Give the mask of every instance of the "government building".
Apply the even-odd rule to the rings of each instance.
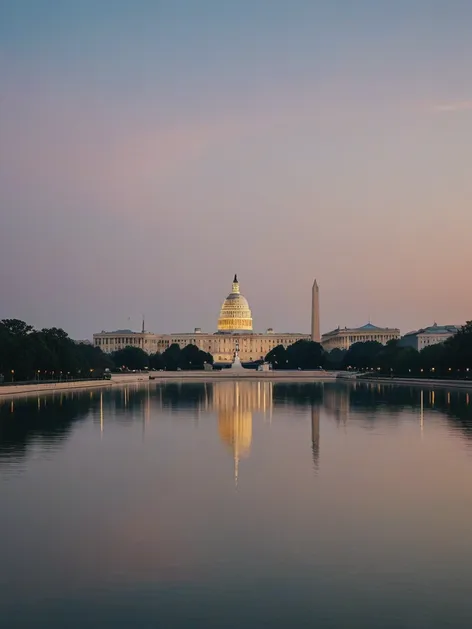
[[[384,345],[391,340],[400,339],[400,330],[396,328],[381,328],[369,323],[358,328],[337,328],[327,333],[323,334],[321,342],[324,349],[329,352],[335,349],[347,350],[355,343],[361,342],[376,341]]]
[[[407,333],[402,338],[400,342],[400,346],[407,347],[411,347],[419,351],[429,346],[443,343],[448,339],[455,335],[461,327],[457,325],[439,325],[435,322],[433,325],[425,328]]]
[[[150,354],[164,351],[173,344],[178,344],[181,349],[190,344],[196,345],[201,350],[212,354],[215,363],[232,363],[237,351],[242,362],[249,362],[264,359],[268,352],[280,344],[286,347],[302,339],[311,340],[313,335],[298,333],[276,333],[271,327],[264,333],[254,333],[253,328],[252,314],[247,299],[241,294],[238,278],[234,275],[231,291],[224,301],[219,314],[217,332],[213,333],[205,333],[196,327],[193,333],[158,334],[145,331],[135,332],[128,330],[119,330],[112,332],[102,332],[93,335],[93,344],[108,354],[129,346],[138,347]],[[319,330],[319,309],[312,316],[313,325]],[[315,309],[319,308],[317,293],[313,301]],[[318,288],[315,282],[317,292]]]
[[[103,331],[93,335],[93,344],[106,353],[111,353],[129,346],[140,348],[149,354],[162,353],[174,343],[182,349],[191,343],[203,351],[212,354],[215,363],[232,364],[237,352],[242,363],[263,360],[268,353],[278,345],[286,347],[300,340],[310,340],[321,343],[326,352],[336,348],[347,349],[354,343],[375,340],[385,345],[389,340],[400,338],[399,329],[380,328],[369,323],[361,328],[339,328],[320,336],[320,318],[319,287],[315,279],[312,290],[311,333],[279,333],[270,328],[264,333],[253,332],[252,314],[247,299],[241,294],[239,280],[235,274],[232,284],[231,291],[223,302],[218,318],[217,333],[206,333],[197,328],[191,333],[158,334],[145,331],[144,324],[141,332],[134,332],[130,330]]]

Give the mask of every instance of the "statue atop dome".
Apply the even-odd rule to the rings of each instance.
[[[240,293],[239,284],[237,277],[237,273],[236,275],[235,273],[232,286],[232,294],[238,294]]]
[[[251,332],[253,328],[252,325],[252,314],[246,299],[240,292],[239,281],[235,273],[232,285],[232,290],[225,300],[222,306],[218,322],[218,332]]]

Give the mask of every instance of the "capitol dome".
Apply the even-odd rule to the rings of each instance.
[[[240,294],[239,283],[235,274],[232,286],[232,291],[225,300],[222,306],[218,322],[218,332],[251,332],[253,328],[252,323],[252,317],[248,302],[244,296]]]

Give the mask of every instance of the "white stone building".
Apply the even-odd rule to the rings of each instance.
[[[459,330],[461,326],[453,325],[446,325],[442,326],[435,323],[433,325],[428,327],[407,333],[401,338],[400,345],[404,347],[412,347],[418,351],[420,351],[426,347],[444,342],[449,338],[455,335]]]
[[[196,345],[200,349],[213,355],[214,361],[218,363],[232,363],[237,349],[241,362],[249,362],[263,359],[269,351],[279,345],[286,347],[299,340],[311,340],[312,336],[308,334],[298,333],[276,333],[270,328],[264,333],[254,333],[252,325],[252,315],[247,299],[241,294],[237,275],[233,281],[231,292],[224,301],[220,311],[218,322],[218,331],[214,333],[204,333],[198,327],[191,333],[157,334],[145,331],[135,332],[128,330],[119,330],[111,332],[103,331],[93,335],[93,344],[107,354],[124,348],[128,346],[138,347],[150,354],[165,351],[171,344],[177,344],[182,348],[190,344]],[[319,311],[316,316],[319,322]]]
[[[338,328],[322,335],[321,340],[321,344],[326,351],[330,351],[334,349],[342,349],[346,350],[355,343],[359,342],[376,341],[384,345],[389,341],[400,338],[400,330],[396,328],[382,328],[369,323],[359,328]]]

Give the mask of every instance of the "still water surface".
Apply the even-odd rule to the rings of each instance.
[[[472,404],[467,393],[378,386],[226,382],[137,386],[32,398],[0,400],[0,627],[70,629],[87,627],[140,629],[304,627],[377,629],[472,628]]]

